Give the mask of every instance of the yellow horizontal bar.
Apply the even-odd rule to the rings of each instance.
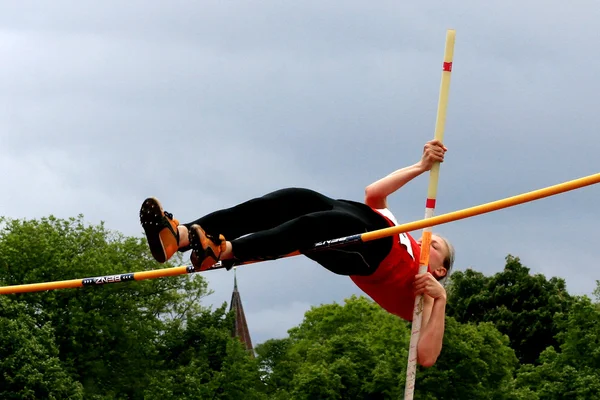
[[[93,286],[111,283],[116,283],[125,281],[121,279],[125,275],[131,274],[117,274],[103,277],[99,277],[79,279],[41,283],[26,284],[10,286],[0,287],[0,295],[51,290],[83,287],[84,280],[98,280],[103,283],[96,284],[94,283],[85,286]],[[144,271],[133,273],[133,279],[137,281],[186,274],[187,270],[187,266],[181,266],[148,271]]]
[[[75,279],[71,280],[41,283],[27,284],[11,286],[0,287],[0,294],[9,294],[29,292],[50,290],[83,287],[82,279]]]
[[[175,276],[185,274],[187,273],[187,266],[181,266],[179,267],[175,267],[156,270],[137,272],[134,274],[134,278],[136,281],[149,279],[153,279],[171,276]]]
[[[413,231],[427,227],[438,225],[463,219],[532,201],[551,196],[600,182],[600,173],[588,176],[534,191],[496,201],[473,207],[421,220],[392,227],[365,233],[361,235],[361,240],[365,242],[389,236],[395,234]]]

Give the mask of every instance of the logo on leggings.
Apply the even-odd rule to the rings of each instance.
[[[342,242],[346,241],[345,240],[345,238],[339,238],[337,239],[333,239],[320,242],[318,242],[314,245],[317,246],[327,246]]]
[[[353,242],[358,241],[360,241],[362,235],[358,234],[356,235],[355,235],[339,238],[327,240],[315,243],[313,247],[313,248],[324,247],[328,247],[333,245]]]

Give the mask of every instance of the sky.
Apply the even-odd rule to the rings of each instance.
[[[596,0],[560,1],[463,2],[333,1],[111,1],[95,2],[58,0],[53,2],[0,2],[0,183],[3,189],[0,215],[12,218],[70,217],[82,214],[89,224],[105,223],[108,228],[130,236],[143,236],[137,213],[144,198],[158,197],[165,208],[183,223],[282,187],[308,187],[333,197],[362,201],[365,187],[388,173],[419,161],[424,143],[433,138],[438,104],[446,30],[457,30],[444,140],[448,150],[440,171],[436,215],[493,201],[600,172],[600,141],[597,136],[600,57],[597,52],[600,12]],[[503,270],[507,254],[519,257],[532,273],[563,278],[572,294],[590,294],[596,286],[600,253],[597,202],[600,186],[595,185],[523,205],[435,227],[457,247],[455,270],[475,269],[489,276]],[[309,307],[338,302],[362,292],[348,278],[335,275],[307,259],[298,257],[237,268],[237,281],[254,344],[286,336],[287,330],[299,324]],[[389,198],[390,208],[400,222],[423,219],[428,177],[424,173]],[[207,306],[216,307],[231,299],[233,272],[220,270],[204,274],[213,293],[202,301]]]

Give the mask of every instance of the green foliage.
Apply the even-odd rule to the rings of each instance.
[[[269,340],[256,347],[257,359],[247,352],[239,341],[231,336],[234,314],[226,312],[225,304],[213,311],[200,306],[201,299],[210,293],[201,274],[187,276],[14,295],[0,296],[0,398],[13,399],[248,399],[252,400],[327,399],[390,399],[403,398],[411,325],[391,315],[365,297],[351,297],[341,304],[329,304],[312,308],[286,338]],[[415,399],[489,399],[500,400],[583,399],[600,398],[600,280],[594,294],[595,302],[586,297],[572,297],[566,292],[564,280],[535,275],[509,254],[504,270],[490,278],[474,271],[455,272],[450,283],[443,351],[432,368],[418,368]],[[0,220],[0,285],[12,285],[118,274],[179,265],[180,258],[161,266],[152,259],[144,239],[126,237],[105,229],[103,225],[87,226],[81,217],[64,220],[51,217],[38,220]]]
[[[420,372],[417,378],[417,385],[419,392],[414,399],[508,399],[512,391],[512,382],[513,374],[518,362],[514,352],[509,346],[509,341],[507,336],[501,334],[491,323],[469,324],[460,324],[453,318],[446,318],[446,329],[442,352],[435,366]]]
[[[39,351],[53,355],[60,370],[65,371],[69,379],[82,385],[85,399],[142,399],[144,391],[156,381],[156,373],[164,375],[164,337],[174,332],[185,332],[186,326],[197,317],[212,314],[200,307],[199,300],[208,294],[207,285],[203,278],[199,275],[121,283],[117,284],[11,295],[26,311],[13,329],[24,329],[32,324],[52,332],[52,338],[44,341]],[[54,281],[141,271],[154,269],[159,265],[151,257],[144,239],[128,238],[106,230],[102,224],[98,226],[86,226],[81,216],[65,220],[50,217],[39,220],[1,220],[0,241],[0,282],[5,285]],[[225,350],[235,340],[230,337],[231,322],[221,310],[215,314],[211,323],[220,319],[227,320],[211,327],[222,338],[219,352],[210,360],[236,354],[233,346],[228,354]],[[207,357],[200,354],[217,351],[206,342],[187,362],[191,365],[201,365]],[[238,359],[230,357],[230,362],[211,367],[222,372]]]
[[[529,365],[523,365],[517,376],[516,385],[520,388],[527,388],[541,399],[571,399],[578,400],[600,398],[600,313],[596,305],[587,297],[579,297],[574,301],[566,319],[562,319],[560,325],[561,331],[558,337],[561,344],[559,353],[552,347],[547,348],[540,357],[541,364],[537,366]]]
[[[162,365],[146,391],[146,399],[163,399],[167,398],[190,399],[240,399],[264,399],[257,361],[250,356],[237,339],[232,341],[231,332],[233,314],[226,314],[223,306],[214,312],[205,311],[187,321],[187,325],[171,324],[161,338],[158,348]]]
[[[274,398],[304,399],[313,398],[325,399],[362,398],[366,396],[376,398],[384,393],[399,393],[401,377],[407,355],[407,345],[410,333],[405,323],[381,310],[378,306],[364,298],[352,297],[346,301],[344,306],[336,304],[314,307],[306,313],[303,323],[289,331],[289,338],[268,341],[256,347],[256,351],[263,370],[269,394]]]
[[[458,271],[453,274],[449,290],[447,315],[452,316],[462,323],[477,322],[492,322],[498,330],[510,337],[510,343],[521,363],[535,363],[541,353],[549,346],[558,346],[556,336],[560,330],[560,319],[568,310],[572,300],[566,289],[564,280],[555,278],[548,280],[541,274],[529,275],[529,269],[522,265],[518,258],[509,255],[506,259],[505,270],[489,278],[480,273],[470,270],[463,272]]]
[[[402,398],[404,391],[410,334],[410,325],[387,313],[374,303],[362,297],[351,297],[343,306],[335,304],[316,307],[307,312],[301,325],[290,330],[289,338],[269,341],[256,347],[264,372],[269,394],[274,398],[305,399],[337,399],[354,398],[387,399]],[[492,324],[461,324],[448,317],[443,353],[433,368],[419,368],[416,384],[419,389],[415,394],[415,399],[448,399],[467,398],[472,399],[505,398],[511,393],[513,372],[518,362],[513,351],[508,345],[508,338],[497,331]]]
[[[1,378],[0,391],[0,398],[5,399],[83,399],[83,391],[81,385],[73,380],[65,370],[58,357],[58,351],[53,330],[48,323],[39,327],[30,315],[31,311],[25,305],[0,296],[0,374]]]

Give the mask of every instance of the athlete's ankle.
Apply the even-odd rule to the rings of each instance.
[[[227,260],[235,258],[232,250],[232,245],[230,241],[226,241],[226,247],[224,251],[222,253],[221,251],[220,260]]]
[[[180,225],[178,226],[179,238],[179,249],[186,248],[186,250],[189,246],[189,233],[188,228],[184,225]]]

